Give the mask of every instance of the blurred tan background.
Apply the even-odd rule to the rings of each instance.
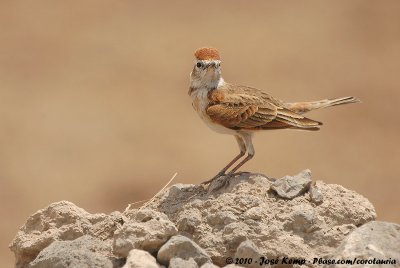
[[[29,215],[55,201],[69,200],[91,212],[108,212],[124,209],[128,203],[152,197],[177,171],[176,183],[198,183],[211,177],[239,151],[234,138],[212,132],[200,120],[191,106],[191,100],[187,94],[189,73],[192,67],[194,49],[205,45],[218,47],[223,57],[223,75],[227,81],[261,88],[281,99],[289,101],[312,100],[353,95],[363,100],[363,104],[345,106],[313,112],[308,116],[326,123],[320,132],[277,131],[258,134],[255,139],[256,157],[241,170],[260,172],[276,178],[310,168],[314,178],[342,185],[363,194],[375,205],[380,220],[400,222],[400,148],[399,144],[400,124],[399,108],[400,93],[400,1],[259,1],[150,1],[2,1],[0,5],[0,230],[0,267],[13,266],[13,257],[7,246]]]

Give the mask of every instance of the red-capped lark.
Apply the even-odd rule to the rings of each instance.
[[[190,75],[190,85],[189,94],[193,100],[192,105],[200,117],[212,130],[224,134],[230,134],[234,136],[239,146],[240,153],[231,161],[215,176],[202,184],[208,183],[221,176],[226,176],[226,183],[228,183],[229,177],[254,156],[255,152],[252,142],[252,137],[255,132],[264,130],[283,129],[314,130],[319,130],[322,123],[302,116],[302,114],[316,109],[345,104],[359,102],[359,100],[353,97],[348,97],[333,99],[327,99],[318,101],[287,103],[273,97],[265,92],[255,88],[239,85],[230,84],[223,79],[221,75],[221,61],[219,53],[215,48],[203,47],[195,51],[195,56],[196,60],[192,71]],[[248,154],[227,173],[227,170],[246,154]]]

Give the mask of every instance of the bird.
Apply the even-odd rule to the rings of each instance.
[[[229,83],[224,80],[221,74],[221,59],[219,51],[212,47],[201,47],[194,52],[195,60],[193,68],[190,74],[190,85],[188,93],[192,100],[192,106],[205,124],[213,130],[219,133],[233,135],[237,141],[240,152],[228,164],[213,177],[201,184],[208,184],[219,177],[223,176],[229,179],[232,175],[255,155],[255,150],[251,139],[255,133],[266,130],[291,129],[310,131],[318,131],[323,123],[303,116],[303,113],[322,108],[360,102],[357,98],[351,96],[347,97],[305,102],[284,102],[257,88]],[[233,168],[227,173],[232,166]],[[238,162],[243,157],[245,158]]]

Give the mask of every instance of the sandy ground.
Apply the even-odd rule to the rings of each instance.
[[[91,212],[108,212],[125,208],[126,204],[151,197],[178,171],[175,182],[198,183],[211,177],[238,152],[233,137],[213,133],[200,120],[191,107],[191,101],[187,94],[189,73],[193,63],[193,52],[198,46],[211,45],[220,49],[223,59],[223,75],[227,81],[261,88],[277,97],[288,101],[313,100],[351,95],[359,97],[364,103],[313,112],[308,116],[325,123],[320,132],[274,131],[258,134],[255,139],[256,157],[242,169],[278,177],[311,168],[314,178],[343,185],[364,195],[375,205],[380,220],[400,222],[399,206],[400,118],[398,110],[400,78],[400,1],[251,1],[225,1],[82,1],[47,1],[3,1],[0,5],[0,213],[0,267],[11,267],[14,257],[6,247],[28,215],[52,202],[65,199],[73,202]]]

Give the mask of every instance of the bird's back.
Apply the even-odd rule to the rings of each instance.
[[[242,130],[252,130],[292,128],[308,130],[318,130],[322,123],[302,116],[284,107],[284,102],[274,98],[265,92],[255,88],[239,85],[224,83],[214,90],[208,92],[209,105],[206,110],[206,114],[210,117],[211,120],[228,128]]]

